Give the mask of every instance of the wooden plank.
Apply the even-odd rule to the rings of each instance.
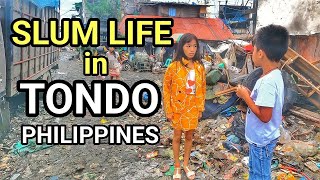
[[[320,63],[320,60],[315,61],[311,62],[313,65],[318,65],[316,64]]]
[[[306,97],[311,97],[316,91],[316,89],[314,89],[306,95],[308,96]],[[317,89],[320,89],[320,86],[318,86]]]
[[[319,68],[307,60],[292,49],[288,47],[288,50],[284,56],[283,61],[281,61],[282,65],[282,69],[283,68],[288,72],[296,75],[299,79],[299,80],[312,88],[312,90],[307,90],[302,88],[302,86],[297,85],[297,90],[310,100],[314,105],[320,109],[320,101],[319,103],[320,95],[320,78],[319,76],[320,72]]]
[[[320,114],[312,112],[308,110],[298,107],[295,107],[289,110],[292,114],[293,114],[297,116],[301,117],[305,119],[313,122],[320,123]]]
[[[320,69],[307,60],[292,49],[289,47],[287,52],[284,57],[286,57],[288,58],[284,60],[286,60],[295,56],[296,55],[298,55],[302,60],[303,58],[303,61],[307,63],[310,67],[311,68],[312,68],[320,72]]]

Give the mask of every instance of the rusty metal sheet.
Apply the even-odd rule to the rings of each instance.
[[[309,35],[313,34],[320,33],[319,18],[320,20],[320,5],[319,1],[313,0],[284,0],[280,1],[276,0],[259,0],[258,10],[257,17],[257,30],[261,27],[266,26],[270,24],[275,24],[285,26],[289,31],[290,35]]]

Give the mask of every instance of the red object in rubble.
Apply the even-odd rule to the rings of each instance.
[[[250,44],[248,45],[247,45],[243,47],[246,52],[248,53],[252,53],[253,51],[253,46],[254,45]]]

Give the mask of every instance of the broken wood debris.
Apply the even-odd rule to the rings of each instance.
[[[298,107],[293,107],[290,111],[292,114],[300,117],[305,119],[306,120],[307,120],[320,124],[320,114],[312,112],[308,110]]]
[[[217,92],[215,94],[216,97],[228,94],[235,92],[237,89],[237,87],[231,87],[231,88]]]

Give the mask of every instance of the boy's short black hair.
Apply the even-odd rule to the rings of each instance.
[[[281,58],[283,58],[284,54],[286,53],[288,49],[289,39],[289,33],[285,27],[278,25],[273,25],[273,24],[260,28],[262,29],[258,30],[254,38],[253,45],[259,50],[263,50],[268,58],[272,61],[279,62]]]

